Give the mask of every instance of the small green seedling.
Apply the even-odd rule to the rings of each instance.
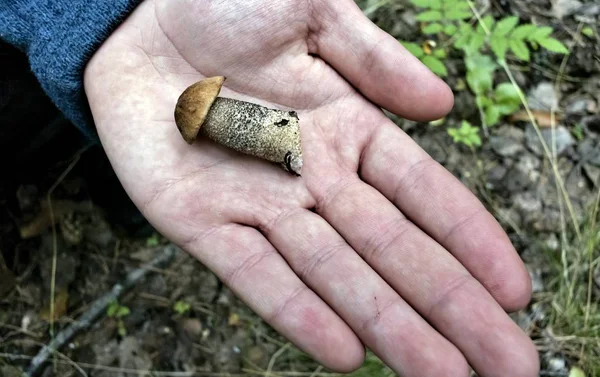
[[[123,318],[130,314],[130,309],[126,306],[120,305],[117,301],[113,301],[107,309],[107,317],[114,318],[117,322],[118,330],[118,334],[122,337],[126,336],[127,332],[123,320]]]
[[[452,137],[455,143],[461,143],[471,148],[473,148],[481,145],[481,139],[479,135],[479,130],[477,127],[473,127],[469,122],[465,120],[462,123],[460,128],[450,128],[447,130],[448,134]]]
[[[182,300],[178,300],[173,306],[173,309],[177,314],[182,315],[188,312],[191,308],[190,304]]]
[[[445,50],[436,46],[429,44],[424,48],[415,43],[400,41],[401,44],[412,54],[416,57],[435,74],[441,77],[446,77],[448,74],[444,61],[446,54]]]
[[[160,241],[159,235],[156,233],[154,233],[154,234],[146,239],[146,246],[150,247],[154,247],[159,245]]]

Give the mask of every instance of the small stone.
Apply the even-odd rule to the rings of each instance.
[[[553,83],[549,82],[541,82],[529,92],[528,97],[528,101],[529,105],[532,110],[538,110],[549,111],[555,108],[558,108],[559,103],[559,99],[555,90]]]
[[[548,360],[548,367],[551,371],[559,373],[566,373],[567,371],[566,365],[566,361],[562,358],[557,357],[553,357]]]
[[[517,210],[521,212],[524,217],[531,217],[532,214],[539,215],[542,210],[542,202],[534,193],[530,192],[526,192],[522,193],[518,193],[514,198],[514,205]]]
[[[587,110],[594,107],[594,101],[588,98],[579,98],[569,103],[566,107],[564,111],[568,114],[576,115],[580,115],[584,114],[590,110]]]
[[[560,155],[566,151],[571,146],[575,143],[571,134],[567,128],[563,126],[559,126],[555,128],[553,137],[553,130],[549,128],[545,128],[540,131],[548,148],[552,152],[553,150],[553,142],[556,142],[556,154]],[[539,156],[543,156],[545,153],[541,142],[538,135],[533,126],[530,124],[526,127],[525,136],[528,148],[534,153]]]
[[[575,19],[579,22],[588,23],[593,24],[591,23],[597,22],[596,18],[600,13],[600,5],[596,2],[589,2],[584,4],[575,12],[576,14]]]
[[[113,363],[117,359],[119,351],[119,347],[117,342],[114,338],[107,343],[95,343],[91,345],[93,352],[95,355],[95,362],[101,365],[109,365]]]
[[[539,170],[540,162],[538,158],[533,155],[527,153],[522,155],[515,165],[509,170],[505,177],[505,188],[511,193],[523,191],[531,187],[539,180],[540,174]]]
[[[497,216],[501,223],[506,224],[510,226],[515,226],[520,227],[522,223],[522,218],[520,214],[516,209],[512,208],[503,208],[505,207],[497,209]]]
[[[125,369],[150,370],[152,366],[152,362],[150,356],[142,347],[135,336],[128,336],[123,339],[119,345],[119,367]],[[118,375],[123,377],[129,374],[125,373],[119,373]]]
[[[541,268],[539,267],[535,268],[530,266],[527,266],[528,271],[531,279],[532,285],[532,293],[536,293],[544,291],[544,285],[542,277],[543,272]]]
[[[203,328],[202,324],[199,319],[195,318],[185,318],[179,321],[179,327],[189,338],[193,340],[199,340],[202,336]]]
[[[529,220],[533,220],[530,223],[533,228],[538,231],[543,232],[561,232],[561,213],[559,209],[551,207],[546,207],[543,212],[537,213],[531,216]]]
[[[577,152],[580,156],[582,161],[589,163],[593,165],[600,166],[600,143],[588,138],[584,140],[579,144],[577,148]]]
[[[248,367],[257,367],[264,370],[268,367],[269,357],[266,351],[261,347],[256,345],[243,349],[244,360]]]
[[[583,166],[583,170],[588,178],[596,187],[600,187],[600,167],[595,166],[590,164],[584,164]]]
[[[587,180],[579,168],[573,168],[566,178],[565,185],[566,190],[569,194],[572,199],[582,201],[586,201],[586,199],[591,193],[590,189],[589,189]]]
[[[506,176],[508,169],[503,165],[496,165],[488,171],[487,180],[487,185],[488,189],[492,190],[499,189],[503,186],[504,181],[504,177]]]
[[[505,126],[498,129],[490,138],[489,143],[494,152],[503,157],[510,157],[515,156],[523,151],[524,147],[523,143],[525,138],[524,132],[519,128],[512,126]]]
[[[556,235],[557,234],[552,233],[543,241],[544,246],[548,248],[549,250],[556,251],[560,248],[560,243]]]
[[[553,3],[552,11],[556,18],[561,19],[565,17],[569,16],[575,13],[582,5],[581,1],[573,0],[558,0]]]

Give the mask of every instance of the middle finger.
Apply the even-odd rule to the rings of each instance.
[[[397,292],[437,329],[460,349],[476,371],[485,376],[528,376],[529,354],[523,351],[523,344],[528,344],[528,338],[508,316],[482,285],[448,252],[411,222],[377,190],[363,182],[355,175],[347,175],[317,194],[317,211],[335,228],[372,268],[378,272]]]

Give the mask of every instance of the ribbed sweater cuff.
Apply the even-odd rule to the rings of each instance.
[[[93,54],[112,32],[133,10],[142,0],[0,0],[0,38],[18,47],[27,54],[32,70],[47,94],[62,113],[91,140],[96,138],[95,128],[83,86],[83,74],[85,66]]]

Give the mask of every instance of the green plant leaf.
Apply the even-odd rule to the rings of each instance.
[[[176,313],[181,314],[183,314],[189,311],[191,307],[187,302],[180,300],[174,304],[173,309]]]
[[[460,128],[449,128],[447,131],[449,135],[453,138],[454,142],[458,143],[462,143],[470,147],[477,146],[481,146],[481,140],[479,136],[479,132],[478,128],[471,126],[469,122],[463,121]]]
[[[410,2],[414,5],[418,7],[427,8],[431,8],[431,6],[432,0],[410,0]]]
[[[528,62],[530,59],[530,53],[528,48],[526,44],[521,40],[517,40],[513,39],[514,40],[510,40],[509,44],[510,48],[519,59]]]
[[[478,33],[482,34],[486,34],[484,29],[482,25],[485,25],[488,31],[492,30],[494,26],[495,20],[492,15],[489,15],[484,17],[478,25],[477,30]]]
[[[513,17],[508,17],[501,20],[496,24],[496,27],[493,32],[493,35],[497,37],[505,36],[509,33],[515,28],[519,21],[519,17],[515,16],[511,16]]]
[[[493,105],[493,101],[491,99],[484,95],[480,95],[476,97],[476,103],[478,107],[486,107],[491,106]]]
[[[479,51],[484,45],[485,44],[486,36],[478,33],[474,33],[471,37],[471,38],[466,49],[471,53],[475,53]]]
[[[495,105],[498,111],[502,116],[514,114],[516,112],[520,109],[520,103],[508,102],[504,103],[496,103]]]
[[[116,317],[120,318],[126,316],[130,314],[130,310],[128,307],[124,306],[120,306],[117,311],[116,313]]]
[[[472,17],[472,13],[471,11],[463,10],[459,8],[451,8],[453,9],[448,9],[446,13],[445,14],[445,18],[448,20],[454,20],[452,21],[463,20],[468,19]]]
[[[117,302],[112,302],[107,309],[107,316],[109,317],[113,317],[116,313],[119,307],[119,306]]]
[[[458,28],[458,35],[454,43],[454,47],[458,49],[463,49],[467,46],[473,32],[472,26],[463,21],[459,21]]]
[[[416,57],[419,58],[423,57],[425,54],[421,47],[418,44],[410,42],[400,42],[408,51]]]
[[[477,95],[483,95],[488,92],[492,88],[493,78],[492,74],[488,70],[479,67],[468,71],[466,76],[467,82],[472,91]]]
[[[594,32],[593,28],[587,26],[583,28],[581,32],[588,37],[590,37],[590,38],[594,36]]]
[[[495,53],[499,60],[504,60],[509,46],[509,41],[505,38],[500,36],[500,37],[492,35],[490,42],[491,49]]]
[[[500,112],[499,112],[497,107],[493,105],[486,107],[485,113],[485,117],[487,125],[491,127],[492,126],[496,125],[500,119]]]
[[[521,25],[514,29],[510,36],[513,39],[524,39],[528,37],[537,30],[537,26],[531,24],[523,24],[525,25]]]
[[[444,49],[440,48],[435,50],[434,50],[432,55],[437,58],[440,59],[445,59],[447,56],[446,52]]]
[[[494,94],[497,102],[507,102],[520,103],[521,102],[519,90],[515,88],[515,86],[511,83],[505,82],[507,83],[502,83],[496,86]]]
[[[552,38],[544,38],[542,39],[538,39],[537,42],[544,48],[552,52],[562,54],[567,54],[569,51],[566,46],[559,41],[559,40]]]
[[[423,58],[422,61],[432,72],[442,77],[446,77],[448,73],[446,68],[443,62],[434,56],[428,55]]]
[[[465,63],[468,70],[481,69],[485,70],[491,74],[498,68],[498,66],[491,57],[487,55],[476,54],[465,58]]]
[[[456,25],[452,24],[449,24],[445,25],[443,32],[447,35],[451,36],[455,34],[458,30],[458,28]]]
[[[425,34],[435,34],[441,32],[444,28],[444,26],[442,24],[438,23],[432,23],[430,24],[429,24],[422,29],[422,32]]]
[[[125,327],[123,323],[120,323],[118,327],[118,333],[121,337],[125,337],[127,334],[127,332]]]
[[[442,20],[442,14],[440,11],[434,10],[430,10],[432,11],[427,11],[420,13],[415,18],[419,21],[427,22],[438,21]]]
[[[553,32],[553,28],[549,26],[540,26],[542,27],[537,27],[536,30],[531,33],[527,38],[528,40],[533,41],[539,41],[539,39],[543,39],[548,37]]]

